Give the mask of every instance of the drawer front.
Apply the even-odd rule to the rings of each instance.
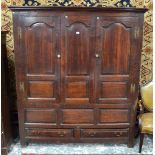
[[[118,137],[127,137],[128,135],[128,129],[81,129],[81,137],[86,137],[84,138],[88,137],[87,138],[91,137],[98,138],[103,138]]]
[[[63,137],[61,138],[66,137],[73,137],[73,129],[25,129],[26,131],[26,135],[29,136],[45,137]]]

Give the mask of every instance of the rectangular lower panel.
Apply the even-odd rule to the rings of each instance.
[[[108,98],[106,99],[115,98],[125,98],[129,97],[127,95],[127,83],[125,82],[101,82],[101,91],[100,98],[106,98],[104,99]]]
[[[74,81],[69,81],[69,79],[66,83],[65,94],[65,104],[88,104],[90,103],[89,98],[90,100],[89,84],[89,82],[87,81],[78,81],[80,80]]]
[[[54,123],[54,125],[57,121],[57,115],[55,109],[51,110],[40,110],[28,109],[26,110],[25,111],[25,122],[28,123]]]
[[[62,116],[63,118],[62,123],[65,124],[93,124],[94,122],[94,111],[91,109],[66,109],[62,110]]]
[[[66,87],[66,96],[69,98],[88,98],[88,93],[89,91],[88,86],[88,82],[86,81],[68,81]]]
[[[102,109],[101,111],[100,109],[99,118],[100,123],[125,123],[129,122],[129,112],[128,110],[118,109]]]
[[[28,91],[29,97],[38,98],[52,98],[54,97],[54,93],[55,83],[50,81],[29,81],[28,85],[29,87],[29,93]]]

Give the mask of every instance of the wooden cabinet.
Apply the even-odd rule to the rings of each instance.
[[[138,92],[140,61],[141,50],[142,46],[143,24],[143,16],[147,9],[141,8],[102,8],[54,7],[9,7],[13,12],[15,48],[16,82],[18,97],[18,108],[21,144],[23,145],[27,142],[37,142],[41,141],[48,142],[104,142],[109,141],[110,143],[114,142],[127,143],[130,148],[134,143],[134,130]]]

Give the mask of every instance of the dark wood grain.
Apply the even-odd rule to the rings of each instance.
[[[107,11],[111,12],[116,11],[133,12],[143,12],[143,13],[147,11],[149,9],[145,8],[139,8],[131,7],[127,8],[119,7],[121,8],[107,7],[96,7],[98,8],[92,7],[58,7],[44,6],[40,7],[42,6],[27,6],[29,7],[25,6],[24,7],[22,6],[23,7],[19,6],[10,6],[9,8],[13,11],[23,11],[28,10],[32,11],[33,10],[42,10],[46,11],[48,10],[53,11],[51,10],[55,11],[59,10],[60,11],[92,11],[90,10],[95,11]]]
[[[10,98],[9,90],[9,86],[8,69],[7,51],[6,46],[6,39],[7,31],[2,31],[1,34],[1,154],[3,155],[7,155],[9,151],[12,140],[13,139],[12,134],[11,120],[10,113],[11,110],[9,102],[9,96]]]
[[[134,128],[136,113],[136,103],[138,95],[138,87],[140,67],[140,59],[142,44],[143,14],[148,10],[145,8],[108,8],[58,7],[9,7],[13,11],[14,23],[15,53],[16,77],[16,82],[18,98],[18,107],[20,131],[21,144],[24,145],[28,142],[110,142],[127,143],[129,147],[133,147],[134,141]]]

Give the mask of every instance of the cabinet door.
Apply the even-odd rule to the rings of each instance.
[[[60,63],[59,56],[60,52],[59,47],[60,47],[59,43],[60,19],[59,17],[50,16],[40,17],[35,16],[31,15],[33,16],[24,16],[21,23],[23,24],[21,30],[21,47],[22,47],[20,52],[23,52],[23,56],[21,56],[25,59],[23,60],[24,66],[25,86],[26,91],[25,95],[27,99],[27,104],[34,106],[34,105],[41,106],[48,104],[54,104],[59,102],[60,90]],[[22,88],[22,83],[20,87]]]
[[[137,52],[135,46],[136,48],[135,42],[136,44],[135,27],[137,18],[135,17],[97,17],[96,24],[96,88],[95,86],[96,93],[95,91],[96,97],[96,103],[101,104],[106,104],[113,103],[111,104],[123,103],[127,103],[129,100],[131,94],[130,89],[131,86],[133,90],[133,85],[131,85],[132,77],[132,71],[131,64],[133,63],[134,57],[134,53],[136,53]]]
[[[94,40],[95,38],[93,36],[95,31],[93,31],[94,27],[92,26],[94,25],[93,20],[90,15],[81,15],[80,13],[76,13],[74,16],[72,12],[62,17],[62,25],[61,29],[62,35],[62,58],[63,56],[62,63],[62,103],[69,104],[87,104],[92,103],[93,95],[93,62],[92,58],[93,56]]]

